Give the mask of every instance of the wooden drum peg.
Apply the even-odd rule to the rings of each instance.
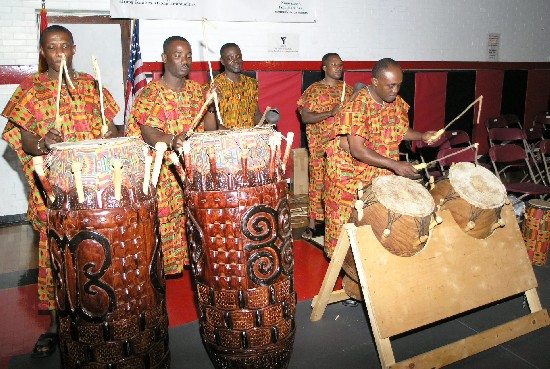
[[[164,142],[160,141],[156,143],[155,148],[156,152],[155,157],[153,170],[152,175],[152,181],[153,187],[156,187],[158,182],[161,167],[163,159],[164,153],[167,149],[167,144]]]
[[[121,192],[122,182],[122,161],[119,159],[114,159],[111,164],[114,170],[113,173],[114,192],[115,194],[114,196],[117,201],[120,201],[122,196]]]
[[[82,169],[82,163],[78,162],[73,162],[72,165],[72,170],[74,178],[74,182],[76,190],[77,190],[78,200],[79,203],[83,203],[85,200],[82,181],[81,173]]]
[[[44,167],[44,161],[42,156],[36,156],[32,158],[34,170],[37,174],[42,185],[50,202],[51,203],[55,202],[55,193],[51,184],[47,178],[45,174]]]

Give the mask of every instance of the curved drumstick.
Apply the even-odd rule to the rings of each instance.
[[[177,172],[181,179],[183,183],[185,183],[186,175],[179,160],[178,156],[175,152],[171,152],[169,155],[169,157],[172,163],[175,167]]]
[[[85,199],[84,194],[82,180],[81,174],[82,168],[82,163],[78,162],[73,162],[72,165],[72,169],[74,177],[74,181],[77,192],[78,197],[78,201],[79,203],[83,203]]]
[[[474,143],[474,144],[468,146],[460,150],[448,155],[442,157],[427,163],[422,163],[414,165],[413,166],[416,170],[424,169],[433,164],[439,161],[466,151],[474,147],[477,153],[478,148],[479,144],[478,143]]]
[[[438,140],[443,134],[450,126],[467,112],[470,108],[474,106],[475,103],[479,101],[480,105],[478,111],[477,119],[476,123],[479,124],[480,114],[482,105],[483,95],[481,95],[473,102],[462,112],[442,129],[436,132],[436,134],[430,138],[430,140],[426,143],[430,144]]]
[[[265,120],[267,112],[272,108],[269,106],[267,106],[260,120],[256,126],[257,127],[258,127],[262,126]]]
[[[343,103],[345,96],[345,92],[346,84],[344,80],[343,83],[342,92],[341,94],[340,103]]]
[[[101,131],[102,137],[104,137],[108,130],[108,126],[105,119],[104,108],[104,102],[103,89],[100,70],[96,57],[92,55],[92,63],[93,69],[97,79],[98,83],[100,102],[100,108],[102,123],[102,127]]]
[[[217,95],[215,91],[208,97],[208,98],[201,107],[191,126],[191,127],[186,134],[186,139],[190,137],[194,132],[198,123],[202,117],[206,108]]]
[[[206,51],[206,56],[209,68],[209,72],[210,80],[212,83],[214,80],[210,58],[209,51],[208,43],[206,35],[206,26],[207,20],[204,16],[202,19],[202,25],[204,44]],[[216,110],[217,117],[220,124],[223,125],[223,121],[221,115],[219,107],[219,102],[217,96],[215,94],[214,99]]]
[[[60,115],[59,111],[60,109],[60,102],[61,94],[62,82],[64,67],[66,63],[65,56],[66,55],[62,54],[62,59],[59,72],[58,79],[57,93],[56,106],[55,129],[61,132],[62,121]]]
[[[162,164],[164,153],[167,149],[167,145],[164,141],[160,141],[156,143],[155,148],[156,152],[155,157],[153,170],[152,175],[152,181],[153,187],[156,187],[159,178],[161,166]]]
[[[114,185],[115,199],[120,202],[121,197],[122,175],[122,161],[119,159],[114,159],[111,164],[114,170],[113,173],[113,181]]]
[[[42,156],[36,156],[32,158],[34,170],[37,174],[44,189],[51,203],[55,202],[55,194],[51,185],[45,174],[44,167],[44,161]]]

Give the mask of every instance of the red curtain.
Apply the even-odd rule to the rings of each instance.
[[[430,130],[439,130],[445,126],[445,108],[446,94],[447,72],[429,72],[427,73],[416,73],[415,78],[414,123],[414,129],[418,131],[423,132]]]
[[[344,82],[353,86],[355,83],[360,82],[369,85],[371,80],[371,72],[361,71],[348,71],[344,73]]]
[[[526,98],[525,115],[523,119],[525,123],[533,121],[536,114],[546,111],[548,108],[550,93],[550,70],[531,70],[528,74],[528,81]]]
[[[472,142],[478,142],[479,146],[478,150],[479,154],[485,154],[488,150],[488,138],[485,126],[485,120],[489,117],[500,116],[502,95],[502,90],[504,75],[504,71],[477,71],[476,76],[476,90],[475,95],[478,96],[483,95],[483,99],[480,114],[479,125],[474,124],[472,131]],[[474,119],[477,119],[479,104],[475,104]]]

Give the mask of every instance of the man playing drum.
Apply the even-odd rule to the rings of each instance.
[[[72,67],[72,60],[76,50],[72,34],[67,28],[57,25],[52,25],[44,30],[40,38],[40,53],[47,62],[47,70],[43,73],[36,73],[26,78],[17,88],[2,113],[8,122],[2,136],[16,152],[23,165],[24,172],[30,187],[29,204],[27,218],[39,233],[39,273],[38,278],[39,310],[49,310],[51,319],[47,332],[40,336],[33,350],[32,357],[46,357],[54,352],[57,339],[57,331],[52,273],[47,238],[47,220],[46,205],[33,177],[32,156],[47,155],[52,144],[65,141],[80,141],[101,138],[102,124],[99,91],[93,77],[87,74],[74,71]],[[110,93],[104,88],[104,114],[108,124],[108,131],[103,137],[116,137],[117,130],[112,121],[120,109]],[[58,111],[56,105],[63,54],[66,58],[67,75],[62,80]],[[73,89],[66,77],[72,81]]]
[[[252,128],[261,120],[261,114],[258,104],[259,88],[258,81],[242,73],[243,62],[240,47],[234,43],[225,43],[220,50],[220,61],[225,70],[213,79],[216,84],[219,98],[219,108],[224,127],[229,128]],[[214,111],[215,107],[212,103],[210,110]]]
[[[141,136],[145,142],[154,147],[159,142],[165,142],[169,151],[181,149],[186,134],[191,128],[193,122],[206,100],[200,85],[196,82],[188,79],[192,61],[192,51],[189,42],[181,36],[172,36],[164,40],[162,58],[165,72],[161,79],[148,84],[140,94],[134,103],[127,131],[127,136]],[[157,188],[158,194],[158,212],[164,263],[165,274],[181,274],[184,266],[189,264],[185,226],[184,203],[182,183],[168,165],[163,165],[161,170]],[[197,131],[217,129],[213,113],[207,112],[204,118],[204,125],[197,126]]]
[[[422,133],[409,128],[408,113],[409,105],[398,95],[403,79],[403,73],[399,64],[391,58],[385,58],[378,61],[373,68],[371,84],[357,93],[356,97],[344,106],[335,122],[327,148],[327,168],[325,180],[325,221],[326,225],[324,250],[327,256],[331,259],[342,225],[348,221],[357,192],[359,182],[367,187],[376,176],[394,173],[406,177],[414,177],[418,175],[416,170],[411,163],[399,160],[399,145],[402,140],[421,140],[428,142],[437,133],[433,131]]]
[[[323,196],[325,165],[325,147],[329,139],[330,128],[334,122],[334,118],[339,112],[342,102],[352,94],[353,88],[340,80],[343,74],[343,63],[339,55],[335,53],[326,53],[322,59],[322,69],[325,75],[323,80],[314,83],[307,88],[297,103],[302,120],[306,127],[306,132],[309,154],[309,166],[308,213],[309,223],[301,238],[310,239],[316,235],[315,230],[317,221],[324,221]]]

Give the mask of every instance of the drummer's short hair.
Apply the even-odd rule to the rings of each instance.
[[[383,58],[376,62],[372,70],[372,77],[376,78],[380,78],[383,73],[388,70],[391,66],[395,66],[400,68],[400,64],[396,61],[390,58]]]
[[[326,66],[328,62],[328,58],[335,56],[340,58],[339,54],[337,53],[332,52],[325,54],[322,58],[322,65],[325,66]]]
[[[64,33],[69,36],[71,42],[74,46],[74,41],[72,33],[66,28],[60,25],[52,25],[43,30],[40,36],[39,43],[41,47],[45,47],[44,43],[45,43],[46,36],[51,33]]]
[[[235,43],[230,42],[223,45],[220,49],[220,57],[223,57],[223,54],[225,50],[231,47],[235,47],[239,49],[240,51],[240,47]]]
[[[175,41],[180,41],[189,43],[187,39],[181,36],[170,36],[164,41],[163,46],[163,53],[166,54],[167,54],[168,48],[171,43]]]

